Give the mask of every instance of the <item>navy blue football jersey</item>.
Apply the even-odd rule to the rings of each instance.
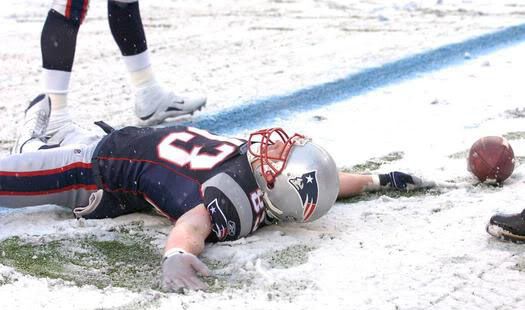
[[[215,135],[200,129],[182,126],[161,128],[146,128],[128,127],[112,132],[101,141],[93,157],[93,164],[97,180],[104,193],[102,214],[123,214],[145,209],[152,206],[162,214],[174,221],[188,211],[203,203],[210,215],[212,226],[212,233],[207,240],[212,241],[234,240],[243,237],[256,230],[266,217],[262,198],[262,191],[258,188],[247,158],[245,141]],[[101,216],[93,213],[92,218]]]

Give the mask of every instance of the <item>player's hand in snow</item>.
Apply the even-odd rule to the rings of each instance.
[[[435,182],[431,181],[424,180],[418,177],[405,173],[396,171],[385,174],[380,174],[379,177],[380,185],[386,187],[394,188],[400,190],[411,190],[423,188],[430,188],[436,186]]]
[[[208,276],[210,272],[206,265],[199,260],[196,256],[181,249],[177,248],[172,248],[164,256],[162,264],[162,286],[164,290],[176,292],[184,288],[195,290],[206,290],[208,286],[197,277],[197,272],[203,275]]]

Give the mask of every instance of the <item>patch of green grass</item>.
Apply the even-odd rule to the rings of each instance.
[[[228,289],[240,289],[246,286],[250,286],[254,280],[249,275],[238,273],[237,267],[232,265],[228,262],[206,258],[202,257],[202,262],[211,270],[212,274],[211,276],[200,276],[200,279],[208,285],[207,293],[221,293]]]
[[[228,282],[226,278],[224,278],[219,275],[223,269],[227,267],[227,265],[225,262],[217,260],[202,258],[202,262],[211,270],[214,275],[205,277],[206,276],[201,276],[201,280],[207,284],[209,289],[207,290],[210,292],[222,292],[228,286]]]
[[[113,227],[108,231],[115,232],[125,234],[131,234],[135,232],[136,231],[141,231],[144,229],[144,225],[143,221],[131,221],[131,222]],[[143,213],[147,213],[150,211],[146,211]]]
[[[0,286],[1,286],[13,283],[17,281],[17,279],[10,277],[12,276],[0,274]]]
[[[13,267],[19,272],[36,277],[44,277],[54,279],[60,279],[72,282],[79,286],[92,285],[101,288],[112,286],[127,288],[136,291],[159,287],[158,279],[160,275],[160,251],[151,244],[151,238],[139,233],[132,235],[124,233],[113,233],[110,237],[103,240],[94,236],[85,236],[73,238],[62,238],[54,240],[46,240],[29,238],[11,237],[0,242],[0,264]]]
[[[218,276],[207,276],[209,277],[200,276],[201,280],[208,285],[208,289],[206,291],[210,293],[219,293],[223,292],[227,289],[241,289],[244,283],[239,281],[234,281],[236,282],[231,281],[230,277],[220,275]]]
[[[513,109],[507,110],[504,112],[509,118],[525,118],[525,108],[517,108]]]
[[[368,160],[364,163],[355,165],[350,168],[343,168],[342,171],[352,173],[369,173],[380,168],[382,165],[398,160],[402,159],[404,156],[404,152],[391,152],[384,156],[377,158],[372,158]]]
[[[427,15],[434,15],[438,17],[449,16],[469,16],[471,17],[484,16],[487,14],[481,11],[467,10],[462,8],[456,9],[445,10],[445,9],[441,10],[429,8],[421,8],[417,7],[414,11],[417,11]]]
[[[308,254],[316,248],[307,245],[297,244],[288,247],[282,250],[274,252],[268,257],[268,261],[271,267],[276,268],[289,268],[300,265],[306,263],[308,259]]]
[[[201,258],[202,262],[210,269],[213,270],[217,270],[225,268],[229,265],[228,264],[222,261],[210,259],[208,258]]]
[[[60,241],[52,241],[39,246],[23,240],[19,237],[13,237],[0,242],[0,250],[3,254],[0,258],[0,262],[4,265],[15,267],[17,269],[37,277],[49,277],[53,272],[53,270],[60,271],[64,270],[62,262],[57,261],[65,255],[59,251],[59,245]]]
[[[212,293],[218,293],[231,294],[231,290],[242,289],[246,287],[254,286],[254,275],[250,272],[243,272],[239,273],[238,266],[233,266],[227,262],[206,258],[202,258],[203,263],[207,265],[214,275],[206,277],[200,277],[208,286],[207,292]],[[267,262],[272,268],[277,268],[284,269],[303,264],[307,262],[309,254],[315,247],[305,245],[297,244],[278,251],[272,252],[264,256],[263,260]]]
[[[518,131],[514,132],[510,132],[502,135],[502,136],[508,140],[514,140],[525,139],[525,131]]]
[[[466,159],[468,157],[469,151],[470,150],[462,150],[464,151],[457,152],[452,154],[448,156],[448,158],[453,159]]]

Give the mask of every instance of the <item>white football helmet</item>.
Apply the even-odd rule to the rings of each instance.
[[[328,212],[335,202],[339,191],[339,177],[337,168],[333,159],[326,151],[303,136],[296,133],[290,137],[282,128],[272,128],[256,131],[251,134],[248,143],[248,154],[257,184],[264,193],[263,199],[267,207],[267,211],[270,216],[281,221],[307,222],[316,220]]]

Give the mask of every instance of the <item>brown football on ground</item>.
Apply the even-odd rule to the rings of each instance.
[[[473,144],[469,152],[468,161],[468,170],[472,172],[481,182],[489,181],[494,182],[501,183],[511,175],[514,169],[515,161],[513,149],[505,138],[497,136],[488,136],[486,137],[482,137]]]

